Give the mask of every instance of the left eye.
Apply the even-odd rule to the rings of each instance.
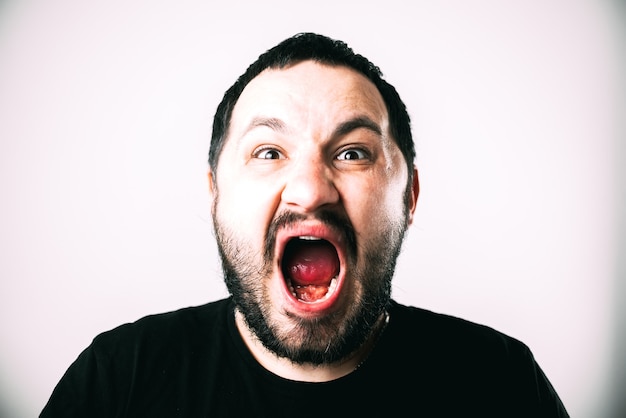
[[[255,158],[261,159],[272,160],[280,159],[284,158],[284,155],[278,150],[274,148],[262,148],[257,150],[253,153],[253,154]]]
[[[361,160],[365,159],[369,156],[368,155],[364,150],[351,148],[353,149],[348,149],[341,152],[337,157],[338,160]]]

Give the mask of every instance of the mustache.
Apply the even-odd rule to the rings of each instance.
[[[342,235],[346,244],[348,255],[354,257],[356,254],[357,245],[356,234],[353,226],[347,216],[328,210],[321,210],[315,213],[313,217],[306,215],[289,211],[282,212],[272,221],[269,227],[266,239],[264,252],[265,260],[270,264],[274,254],[277,234],[280,229],[291,226],[303,221],[313,219],[318,221]]]

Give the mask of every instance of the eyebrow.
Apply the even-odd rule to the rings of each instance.
[[[267,117],[255,117],[248,126],[245,131],[246,133],[258,127],[267,127],[275,131],[282,132],[286,131],[286,127],[285,123],[281,120],[277,118]]]
[[[368,117],[364,116],[359,116],[345,121],[338,125],[334,132],[334,136],[337,137],[343,136],[357,129],[363,128],[371,131],[379,136],[382,136],[382,130],[380,126]]]
[[[333,132],[333,137],[341,137],[355,130],[363,128],[371,131],[377,135],[382,137],[383,133],[381,127],[375,122],[367,116],[357,116],[340,123]],[[286,124],[281,119],[270,117],[255,117],[248,126],[245,131],[246,133],[258,127],[267,127],[275,131],[282,133],[287,130]]]

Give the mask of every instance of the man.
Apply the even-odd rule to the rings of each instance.
[[[396,90],[383,79],[379,69],[343,43],[315,34],[298,34],[264,53],[227,91],[216,112],[209,155],[209,178],[214,228],[230,298],[200,306],[148,317],[99,335],[66,372],[40,416],[123,417],[288,416],[309,417],[356,416],[499,417],[568,417],[562,402],[524,344],[494,330],[456,318],[398,304],[391,299],[391,281],[405,232],[413,219],[419,188],[409,116]]]

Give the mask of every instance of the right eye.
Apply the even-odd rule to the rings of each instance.
[[[259,159],[272,160],[283,159],[286,157],[279,150],[273,147],[265,146],[267,147],[261,147],[257,149],[253,153],[253,157]]]

